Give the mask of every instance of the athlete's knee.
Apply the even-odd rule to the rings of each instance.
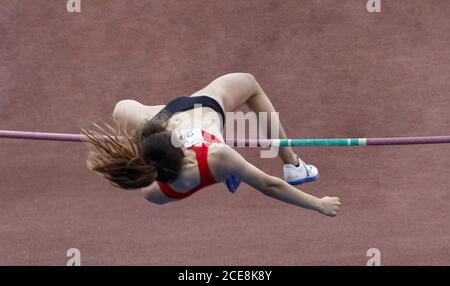
[[[256,81],[256,79],[254,75],[250,73],[246,72],[237,72],[229,74],[230,75],[238,78],[242,81],[244,81],[250,83],[255,83]]]
[[[211,82],[205,90],[212,94],[216,94],[223,99],[224,104],[227,111],[234,111],[248,100],[248,98],[257,93],[258,93],[258,85],[255,78],[252,74],[244,72],[235,72],[226,74],[218,78]]]
[[[259,84],[256,78],[253,74],[249,73],[241,73],[239,74],[242,79],[242,80],[250,89],[252,91],[250,92],[255,94],[259,92],[259,88],[260,88]]]
[[[259,87],[259,85],[257,81],[255,76],[253,74],[246,72],[237,72],[232,74],[231,74],[234,78],[236,83],[237,83],[244,88],[243,89],[248,95],[248,93],[253,94],[257,92]]]
[[[256,81],[256,78],[253,74],[249,73],[242,73],[242,76],[246,78],[248,81],[252,81],[252,82]]]

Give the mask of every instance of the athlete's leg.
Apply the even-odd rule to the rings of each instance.
[[[271,138],[275,134],[270,134],[269,130],[271,130],[271,122],[273,122],[279,126],[279,139],[287,139],[286,133],[280,121],[278,116],[276,116],[276,111],[267,95],[252,75],[247,73],[230,73],[216,79],[203,89],[193,94],[193,96],[198,95],[205,94],[215,98],[224,108],[226,112],[234,112],[242,106],[247,105],[250,110],[258,114],[260,112],[264,112],[268,115],[266,124],[268,130],[264,130],[266,134],[267,138]],[[291,147],[278,148],[280,157],[285,164],[291,164],[298,165],[298,160],[297,156],[293,151]],[[276,117],[271,119],[271,115]]]
[[[256,113],[263,112],[267,112],[267,130],[264,130],[267,138],[272,138],[276,134],[271,134],[271,124],[277,124],[279,129],[278,138],[283,139],[288,139],[287,135],[273,105],[268,97],[257,81],[255,80],[256,89],[256,93],[249,97],[245,103],[252,111]],[[292,164],[296,165],[299,163],[298,158],[291,147],[284,147],[279,149],[279,153],[280,157],[285,164]]]

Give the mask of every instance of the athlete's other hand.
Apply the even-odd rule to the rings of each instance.
[[[338,197],[330,197],[326,196],[320,199],[319,198],[319,203],[320,207],[319,208],[319,212],[327,216],[333,217],[336,216],[336,215],[339,210],[341,205],[340,200]]]

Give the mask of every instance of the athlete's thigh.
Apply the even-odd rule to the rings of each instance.
[[[202,89],[192,94],[191,96],[207,95],[217,100],[222,106],[226,112],[232,112],[242,106],[247,101],[249,97],[255,94],[257,86],[255,79],[251,74],[245,73],[230,73],[217,78]]]

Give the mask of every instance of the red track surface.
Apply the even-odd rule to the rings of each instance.
[[[109,118],[115,102],[129,97],[147,104],[163,104],[169,99],[193,92],[221,74],[237,71],[252,72],[273,100],[291,137],[370,137],[444,135],[450,133],[450,80],[450,33],[450,1],[383,1],[382,13],[370,14],[365,9],[366,1],[284,1],[252,0],[177,1],[171,0],[135,1],[82,1],[82,14],[67,14],[64,1],[26,1],[2,0],[0,14],[0,129],[75,133],[90,122]],[[86,147],[78,143],[0,140],[0,265],[63,265],[67,262],[66,250],[73,247],[80,248],[82,265],[366,265],[368,248],[379,248],[383,265],[450,265],[450,145],[423,146],[297,149],[305,160],[319,166],[322,179],[302,188],[318,196],[338,195],[344,204],[337,218],[329,218],[272,200],[245,185],[233,196],[221,185],[210,187],[183,201],[165,206],[157,206],[146,202],[139,193],[118,190],[85,168]],[[281,162],[259,158],[258,149],[241,151],[252,162],[271,174],[281,175]]]

